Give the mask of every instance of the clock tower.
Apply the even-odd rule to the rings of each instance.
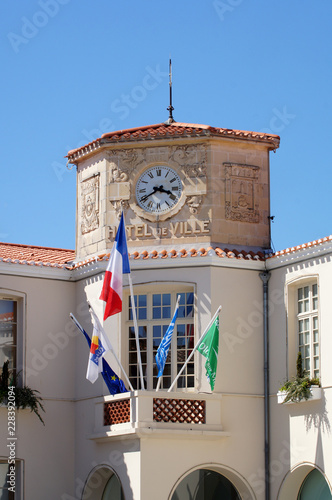
[[[108,133],[83,147],[68,152],[68,162],[77,165],[77,219],[76,252],[78,260],[87,259],[101,253],[108,253],[113,244],[121,212],[124,210],[129,252],[158,251],[175,249],[196,250],[209,247],[233,250],[256,251],[270,248],[269,153],[279,147],[279,137],[275,135],[214,127],[203,125],[174,122],[165,123]]]

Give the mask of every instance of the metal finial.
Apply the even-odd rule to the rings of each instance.
[[[172,105],[172,71],[171,58],[169,61],[169,81],[170,99],[170,104],[168,108],[167,109],[169,112],[169,117],[167,121],[167,123],[172,123],[175,121],[173,117],[172,110],[173,112],[174,108]]]

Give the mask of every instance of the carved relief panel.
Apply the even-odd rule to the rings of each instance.
[[[99,226],[99,188],[100,178],[99,174],[82,181],[81,187],[81,220],[82,218],[81,227],[81,231],[83,235],[98,228]]]
[[[139,217],[153,222],[169,219],[178,212],[185,204],[193,215],[198,213],[204,200],[206,188],[207,152],[205,144],[196,145],[170,146],[126,149],[109,151],[107,156],[108,164],[108,177],[107,196],[118,217],[123,209],[130,206]],[[182,178],[183,188],[179,200],[175,207],[158,215],[149,212],[139,205],[135,192],[136,184],[146,169],[156,165],[166,165],[175,171]],[[166,192],[161,180],[155,190]]]
[[[231,163],[224,163],[225,167],[226,188],[225,199],[225,217],[230,220],[255,223],[259,222],[258,197],[257,189],[258,185],[258,181],[259,167],[251,165],[247,165]]]

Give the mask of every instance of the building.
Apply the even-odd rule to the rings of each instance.
[[[46,412],[42,414],[45,426],[28,409],[16,411],[14,436],[9,434],[8,407],[4,404],[0,410],[2,433],[0,443],[2,499],[10,498],[9,456],[16,460],[15,475],[16,499],[171,500],[259,499],[332,499],[332,451],[329,416],[332,406],[332,373],[329,357],[332,348],[331,325],[332,236],[273,254],[270,243],[269,154],[279,146],[279,136],[174,122],[167,123],[109,133],[81,148],[68,152],[68,162],[77,166],[77,210],[76,251],[7,244],[0,244],[1,364],[9,358],[12,367],[22,371],[25,383],[41,394]],[[142,374],[138,366],[129,284],[125,277],[122,312],[107,319],[103,327],[135,390],[110,396],[101,376],[93,385],[86,378],[88,344],[69,317],[71,312],[91,336],[92,329],[88,300],[102,322],[104,302],[99,300],[104,274],[122,211],[125,215],[130,264],[137,315]],[[221,305],[218,368],[213,394],[205,375],[204,358],[196,353],[170,393],[168,389],[219,305]],[[310,388],[311,398],[295,403],[280,404],[279,388],[296,374],[297,352],[302,351],[303,367],[311,378],[319,378],[320,387]],[[160,390],[156,390],[157,382],[154,358],[157,347],[170,322],[178,295],[180,299],[179,315]],[[111,367],[124,378],[112,353],[105,355]]]

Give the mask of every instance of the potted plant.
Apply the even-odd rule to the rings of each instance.
[[[320,383],[319,378],[311,378],[305,374],[305,370],[303,369],[301,352],[299,352],[297,358],[297,372],[296,376],[289,380],[285,382],[279,390],[278,395],[278,402],[281,403],[293,402],[295,403],[312,398],[313,394],[313,387],[320,388]]]
[[[27,386],[20,386],[19,381],[19,374],[9,370],[9,361],[7,361],[3,364],[2,373],[0,379],[0,404],[8,404],[11,398],[9,396],[13,393],[16,409],[21,409],[28,408],[35,413],[41,422],[45,425],[39,411],[45,411],[42,402],[42,398],[38,395],[38,391],[32,389]]]

